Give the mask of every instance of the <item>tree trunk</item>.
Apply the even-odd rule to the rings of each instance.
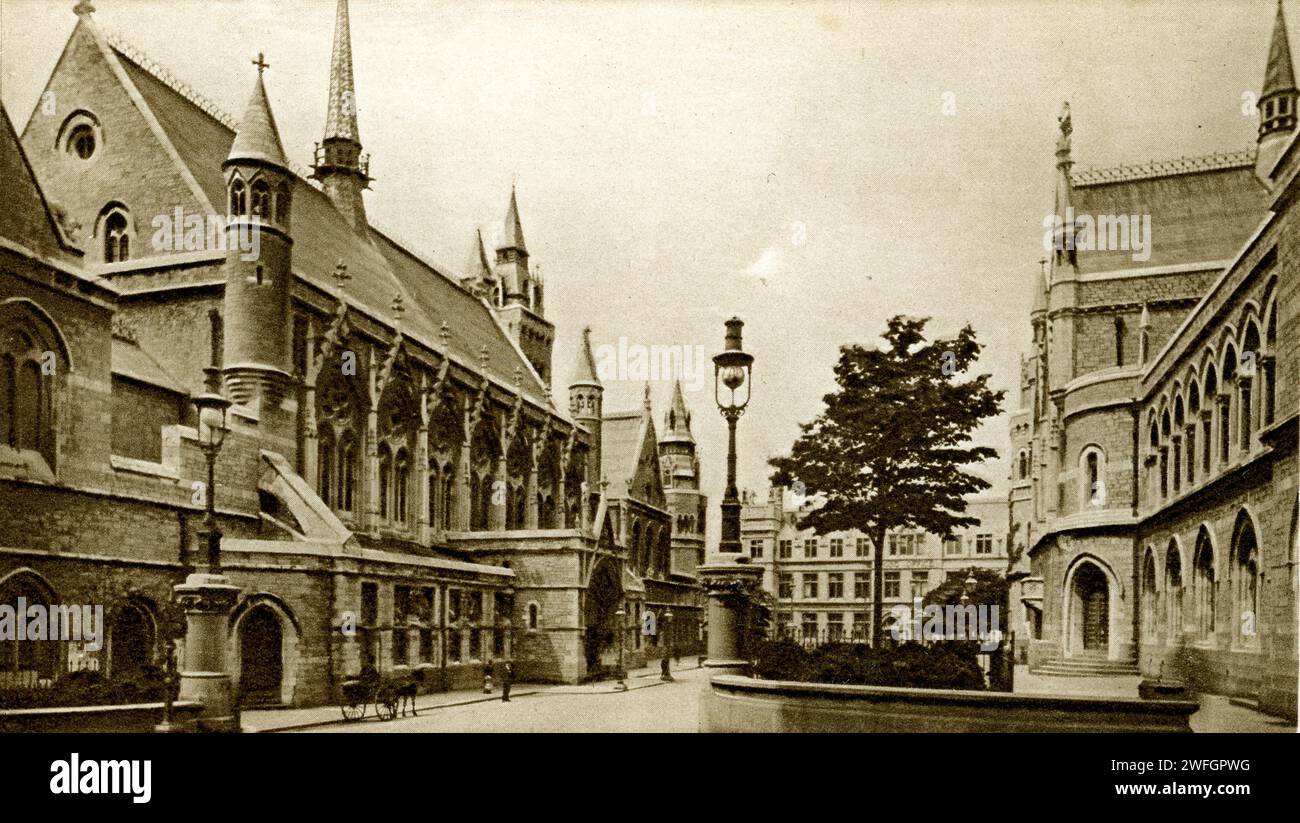
[[[874,562],[872,577],[872,621],[870,631],[871,647],[879,647],[879,634],[881,630],[883,619],[883,568],[885,528],[877,526],[873,531],[872,535]]]

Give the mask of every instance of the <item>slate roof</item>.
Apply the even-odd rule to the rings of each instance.
[[[284,168],[288,166],[260,70],[253,91],[228,156],[228,160],[251,160]]]
[[[368,238],[356,232],[320,189],[308,182],[302,172],[290,165],[294,180],[290,230],[294,238],[294,270],[297,275],[332,294],[336,287],[330,275],[341,260],[352,277],[345,290],[347,301],[383,323],[392,324],[390,307],[395,295],[402,294],[406,310],[402,318],[402,333],[436,349],[443,321],[450,330],[449,348],[452,358],[466,367],[478,371],[481,347],[487,346],[487,373],[505,386],[513,386],[517,367],[521,372],[521,391],[530,402],[559,414],[532,368],[507,335],[487,305],[460,286],[453,274],[396,242],[372,226]],[[235,131],[118,48],[111,48],[209,201],[218,208],[226,201],[222,165],[234,143]]]
[[[0,210],[0,236],[44,257],[67,261],[77,260],[79,256],[64,243],[53,213],[37,181],[8,113],[4,111],[0,128],[0,178],[3,182],[3,206]]]
[[[601,420],[601,468],[603,477],[609,481],[608,494],[613,497],[625,496],[636,473],[646,435],[644,414],[640,411],[606,414]]]
[[[181,382],[169,374],[161,364],[135,342],[114,335],[112,340],[111,353],[112,374],[130,378],[140,382],[159,387],[181,394],[187,394],[188,390],[183,386]]]
[[[1267,192],[1254,173],[1253,163],[1232,165],[1185,173],[1158,173],[1107,180],[1073,184],[1071,202],[1077,215],[1126,215],[1150,216],[1150,259],[1135,262],[1132,250],[1078,251],[1078,267],[1080,274],[1224,260],[1232,258],[1266,215]]]

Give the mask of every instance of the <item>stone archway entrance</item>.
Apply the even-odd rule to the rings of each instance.
[[[607,559],[600,559],[591,574],[586,591],[584,618],[584,651],[587,675],[592,676],[617,664],[618,644],[619,640],[616,614],[623,600],[623,590],[617,562]]]
[[[271,608],[263,605],[252,608],[241,622],[240,641],[240,671],[239,692],[242,705],[254,705],[281,702],[283,670],[282,649],[283,635],[279,617]]]
[[[1071,651],[1077,654],[1108,655],[1110,642],[1110,596],[1109,582],[1104,572],[1093,563],[1087,562],[1080,565],[1073,576],[1070,599],[1071,615]]]

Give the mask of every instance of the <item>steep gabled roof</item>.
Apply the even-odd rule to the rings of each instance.
[[[601,423],[601,466],[603,477],[609,481],[608,495],[612,497],[630,496],[652,505],[662,498],[662,493],[654,425],[649,409],[630,412],[613,413],[603,416]],[[654,500],[645,500],[637,492],[638,478],[650,482],[655,486]]]
[[[395,295],[402,295],[406,310],[402,318],[403,333],[436,348],[442,323],[447,323],[451,357],[468,368],[477,369],[482,349],[487,348],[487,372],[503,385],[513,386],[517,367],[523,374],[521,389],[531,402],[555,411],[538,376],[485,303],[458,285],[458,278],[373,228],[368,238],[356,233],[322,191],[309,183],[303,173],[288,163],[293,177],[293,205],[290,230],[294,239],[294,274],[331,293],[336,288],[329,275],[341,260],[352,277],[344,295],[351,304],[383,323],[391,322],[389,308]],[[180,159],[213,204],[225,202],[222,166],[235,140],[235,132],[229,125],[141,65],[131,55],[113,46],[113,51],[176,150]]]
[[[65,241],[54,214],[45,197],[19,141],[18,135],[6,111],[4,110],[0,127],[0,180],[3,180],[3,205],[0,209],[0,237],[48,258],[70,261],[79,259],[79,254],[73,246]]]

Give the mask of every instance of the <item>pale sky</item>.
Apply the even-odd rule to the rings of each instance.
[[[703,346],[707,357],[721,349],[725,317],[744,318],[746,347],[756,356],[754,398],[739,428],[740,486],[766,489],[768,455],[789,450],[799,423],[817,414],[842,342],[871,342],[894,313],[932,316],[931,332],[940,337],[970,321],[987,347],[982,364],[1000,388],[1014,390],[1029,335],[1030,279],[1042,254],[1042,219],[1051,210],[1055,119],[1063,100],[1072,102],[1076,169],[1251,147],[1257,122],[1241,101],[1262,83],[1274,0],[1159,2],[731,2],[449,3],[430,0],[352,0],[351,19],[360,131],[376,180],[366,203],[373,222],[457,270],[464,270],[475,225],[502,217],[516,175],[525,237],[547,283],[547,316],[557,325],[556,396],[562,404],[581,328],[590,324],[595,344]],[[96,18],[232,114],[241,112],[254,78],[253,56],[265,51],[269,94],[289,157],[304,167],[323,129],[335,0],[96,0]],[[72,0],[0,0],[0,99],[21,129],[75,22]],[[711,373],[701,390],[688,393],[715,525],[725,469],[725,425],[713,406]],[[606,411],[638,406],[643,385],[617,380],[606,385]],[[982,431],[978,442],[1007,450],[1005,416]],[[1000,460],[977,470],[1005,494],[1007,464]],[[659,427],[671,384],[653,385]]]

